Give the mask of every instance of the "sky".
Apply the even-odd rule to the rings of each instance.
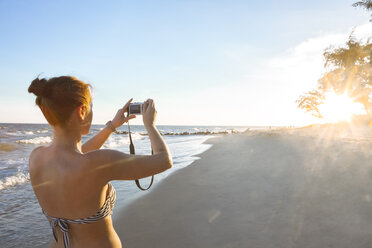
[[[313,89],[324,71],[322,55],[325,48],[344,44],[353,28],[357,37],[363,39],[372,35],[372,25],[369,12],[351,6],[354,1],[341,0],[287,1],[186,0],[174,1],[56,1],[0,0],[0,122],[23,123],[47,123],[35,103],[35,96],[26,92],[31,81],[41,73],[40,78],[70,75],[93,85],[93,124],[103,124],[113,118],[117,110],[133,97],[135,101],[143,101],[149,98],[154,99],[157,110],[157,125],[227,125],[250,126],[291,126],[306,125],[319,121],[309,114],[297,109],[295,101],[304,92]],[[142,124],[141,118],[136,118],[131,124]]]

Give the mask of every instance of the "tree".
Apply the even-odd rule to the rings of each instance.
[[[296,102],[298,105],[298,107],[310,113],[314,116],[319,118],[323,118],[318,108],[319,105],[323,103],[324,99],[324,95],[321,91],[317,90],[313,90],[313,91],[306,92],[306,93],[300,96],[300,97]]]
[[[334,47],[329,47],[323,54],[325,61],[324,68],[325,66],[326,71],[318,81],[316,89],[308,92],[300,96],[296,102],[299,108],[311,113],[316,117],[323,118],[317,107],[324,102],[325,97],[325,93],[332,91],[340,95],[345,93],[355,101],[363,104],[365,110],[368,114],[372,113],[372,44],[369,39],[364,43],[361,41],[354,38],[352,33],[345,45],[346,46],[336,48]]]
[[[353,4],[352,6],[355,7],[361,7],[367,10],[368,11],[372,11],[372,0],[361,0],[363,1],[359,1]],[[372,21],[372,19],[369,20]]]
[[[318,107],[325,101],[325,93],[332,91],[338,94],[347,94],[356,102],[362,103],[367,115],[372,114],[372,44],[369,39],[365,42],[355,39],[352,32],[344,47],[337,48],[330,46],[323,54],[325,61],[324,68],[325,66],[326,71],[318,81],[316,89],[308,92],[300,96],[296,102],[299,108],[311,113],[318,118],[323,118]],[[360,7],[365,9],[368,11],[372,11],[372,0],[363,0],[354,3],[352,7]]]

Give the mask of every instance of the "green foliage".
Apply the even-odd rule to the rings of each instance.
[[[323,54],[325,61],[324,68],[325,66],[326,71],[318,81],[316,89],[308,92],[300,96],[296,102],[299,108],[303,109],[308,112],[319,118],[323,118],[318,108],[324,101],[325,97],[325,93],[333,91],[337,94],[342,94],[346,93],[356,102],[362,103],[367,114],[372,114],[372,45],[370,39],[363,43],[362,41],[356,40],[352,32],[345,46],[336,48],[334,47],[329,47]],[[353,3],[353,7],[362,7],[368,11],[372,11],[372,0],[364,0]]]
[[[361,7],[367,10],[367,11],[371,11],[372,9],[372,0],[361,0],[363,1],[359,1],[353,4],[352,6],[355,7]],[[372,19],[369,20],[372,21]]]
[[[367,47],[353,37],[353,33],[349,37],[349,39],[346,43],[346,47],[336,48],[331,47],[325,50],[323,54],[325,61],[325,67],[333,66],[345,69],[351,68],[355,65],[360,65],[365,63],[366,59],[370,59],[370,50],[368,50],[368,46],[369,40],[367,42]]]
[[[317,90],[313,90],[313,91],[306,92],[305,94],[301,95],[297,101],[296,102],[298,105],[298,107],[310,113],[314,116],[319,118],[323,118],[323,117],[319,111],[318,106],[323,103],[324,99],[324,95],[321,91]]]
[[[318,81],[316,89],[301,95],[297,101],[298,107],[313,114],[315,117],[323,118],[319,111],[318,107],[324,100],[325,93],[332,91],[338,94],[342,94],[346,93],[356,102],[363,104],[366,113],[372,113],[372,43],[368,40],[364,42],[355,39],[352,33],[345,45],[345,46],[336,48],[334,47],[329,47],[323,54],[325,61],[325,66],[326,71]]]

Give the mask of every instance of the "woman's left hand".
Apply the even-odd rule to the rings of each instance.
[[[112,121],[112,125],[116,128],[120,127],[123,124],[131,119],[133,119],[137,117],[134,115],[130,115],[126,117],[123,114],[128,112],[128,108],[130,104],[133,99],[132,97],[124,106],[124,107],[118,110],[113,120]]]

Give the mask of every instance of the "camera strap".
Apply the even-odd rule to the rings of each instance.
[[[131,154],[135,155],[135,150],[132,140],[130,128],[129,121],[127,122],[128,126],[128,131],[130,142],[130,147],[129,145],[130,153]],[[147,190],[152,186],[154,178],[154,174],[151,179],[151,181],[148,187],[147,188],[143,188],[140,184],[138,179],[135,180],[135,182],[138,188],[143,191]],[[152,153],[153,155],[153,150]]]

